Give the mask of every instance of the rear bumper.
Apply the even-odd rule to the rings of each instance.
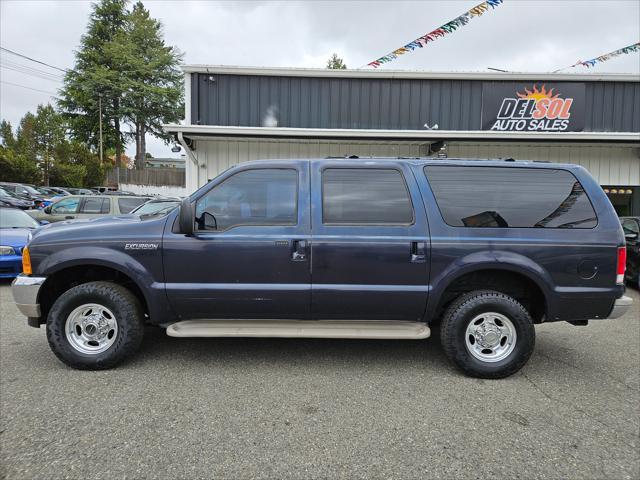
[[[12,292],[15,303],[22,314],[30,318],[39,318],[41,315],[40,306],[37,300],[39,291],[42,285],[45,281],[47,277],[33,277],[20,275],[12,282]]]
[[[612,319],[618,318],[624,315],[630,308],[633,302],[632,298],[627,296],[623,296],[615,300],[614,305],[610,313],[607,318]]]

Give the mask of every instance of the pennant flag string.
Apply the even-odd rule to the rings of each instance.
[[[568,68],[574,68],[578,66],[583,66],[589,68],[594,66],[598,63],[602,63],[607,61],[615,57],[622,55],[636,52],[640,52],[640,42],[633,44],[589,60],[584,61],[578,60],[575,64],[555,70],[553,73],[555,73]]]
[[[471,19],[482,15],[491,9],[493,9],[500,5],[505,0],[486,0],[454,19],[432,31],[397,49],[367,64],[369,67],[377,68],[381,65],[392,61],[399,56],[413,51],[417,48],[423,48],[429,43],[448,34],[453,32],[459,28],[468,24]]]

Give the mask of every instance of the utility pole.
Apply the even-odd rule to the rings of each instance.
[[[100,93],[99,96],[99,156],[100,164],[102,167],[103,161],[103,149],[102,128],[102,108],[101,99],[102,97]]]

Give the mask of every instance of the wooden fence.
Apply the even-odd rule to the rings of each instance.
[[[139,170],[123,168],[119,170],[119,179],[117,169],[113,169],[108,172],[106,180],[108,185],[129,184],[163,186],[185,186],[185,170],[172,168],[148,168]]]

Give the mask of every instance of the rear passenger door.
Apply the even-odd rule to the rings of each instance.
[[[424,209],[413,174],[404,162],[386,161],[312,161],[312,314],[314,319],[343,319],[420,320],[425,310],[428,292],[429,236]]]
[[[110,199],[103,197],[87,197],[81,199],[80,207],[76,218],[93,218],[97,216],[106,215],[110,213]]]

